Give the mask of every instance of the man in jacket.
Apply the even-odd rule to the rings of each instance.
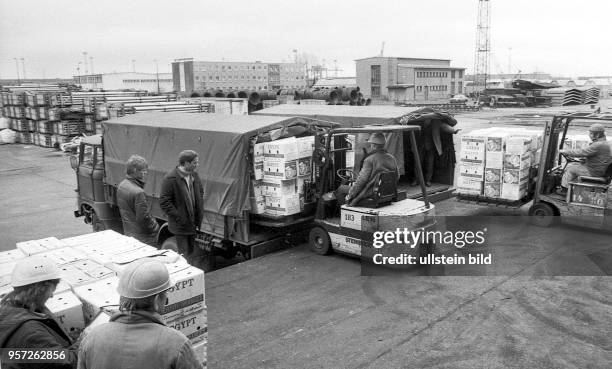
[[[122,220],[124,232],[126,236],[134,237],[140,241],[153,246],[157,245],[157,234],[159,230],[159,225],[150,214],[145,192],[143,190],[147,175],[148,165],[146,161],[143,157],[136,155],[132,155],[126,163],[126,178],[119,185],[117,189],[117,204],[119,208]]]
[[[367,142],[370,144],[371,153],[365,158],[357,179],[350,188],[346,197],[346,202],[351,206],[355,206],[360,200],[373,195],[372,190],[374,187],[374,180],[379,173],[390,171],[395,171],[397,174],[397,178],[399,178],[399,170],[396,159],[384,149],[386,142],[386,138],[382,133],[376,132],[371,135]]]
[[[167,290],[172,287],[166,266],[161,262],[144,258],[128,264],[121,274],[117,289],[120,295],[120,312],[111,317],[109,323],[99,325],[86,332],[79,350],[78,369],[89,369],[142,368],[160,369],[181,368],[185,369],[202,368],[194,352],[190,341],[184,334],[165,325],[161,314],[165,306]]]
[[[570,182],[574,181],[580,176],[589,176],[602,177],[610,164],[612,164],[612,144],[606,140],[605,130],[602,124],[597,123],[590,125],[589,132],[589,136],[592,141],[590,145],[583,149],[569,150],[560,150],[561,154],[571,157],[584,157],[586,162],[582,163],[573,162],[568,164],[562,177],[561,189],[557,192],[561,195],[565,195]]]
[[[202,262],[203,252],[195,244],[195,235],[200,226],[203,216],[203,190],[199,176],[195,171],[199,162],[198,154],[191,150],[184,150],[179,155],[179,165],[164,176],[160,197],[160,206],[168,218],[169,231],[175,235],[178,251],[183,254],[191,265],[198,266]]]
[[[52,313],[46,308],[45,303],[51,298],[60,278],[59,268],[49,259],[37,256],[32,256],[19,260],[15,265],[11,278],[12,291],[5,296],[0,303],[0,348],[9,348],[56,350],[63,350],[62,352],[56,351],[58,355],[65,354],[64,358],[51,363],[45,364],[44,368],[72,368],[76,366],[77,360],[77,344],[73,343],[70,337],[61,327]],[[40,367],[41,364],[7,363],[2,363],[2,368]]]

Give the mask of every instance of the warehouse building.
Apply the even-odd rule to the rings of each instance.
[[[304,66],[299,64],[291,63],[236,62],[229,62],[197,61],[190,59],[177,59],[172,64],[172,75],[175,91],[189,94],[213,89],[230,90],[261,90],[294,89],[305,88],[307,83]]]
[[[121,73],[110,73],[102,74],[82,75],[74,76],[74,83],[80,86],[85,90],[145,90],[153,93],[160,92],[173,92],[172,75],[169,73],[149,73],[123,72]]]
[[[453,95],[463,93],[464,89],[464,74],[465,68],[451,67],[450,60],[440,59],[430,59],[395,57],[372,57],[356,60],[356,67],[357,83],[365,97],[375,99],[395,101],[410,101],[446,99]]]

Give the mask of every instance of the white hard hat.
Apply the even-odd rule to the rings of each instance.
[[[11,287],[19,287],[31,284],[48,280],[59,279],[61,278],[59,270],[54,262],[47,258],[39,256],[31,256],[17,261],[13,270],[11,281]]]
[[[117,291],[121,296],[129,298],[143,298],[152,296],[171,288],[169,274],[165,264],[159,261],[150,259],[139,259],[127,265],[120,275]]]

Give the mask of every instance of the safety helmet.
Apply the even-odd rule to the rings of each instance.
[[[377,132],[374,133],[373,132],[367,141],[369,143],[377,144],[382,145],[383,145],[386,143],[386,139],[383,133]]]
[[[117,290],[120,295],[127,298],[144,298],[152,296],[171,288],[169,274],[165,264],[159,261],[150,259],[139,259],[127,265],[124,269],[120,276]]]
[[[11,282],[11,287],[20,287],[39,282],[61,278],[59,270],[55,263],[51,260],[47,258],[39,256],[31,256],[18,260],[15,265],[12,273]]]
[[[601,133],[605,132],[604,126],[602,124],[598,123],[594,123],[589,127],[589,131],[592,132],[601,132]]]

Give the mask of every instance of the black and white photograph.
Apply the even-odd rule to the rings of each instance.
[[[303,369],[612,369],[612,137],[612,47],[612,3],[602,0],[579,2],[541,0],[321,1],[162,1],[25,0],[0,3],[0,368],[146,369]]]

